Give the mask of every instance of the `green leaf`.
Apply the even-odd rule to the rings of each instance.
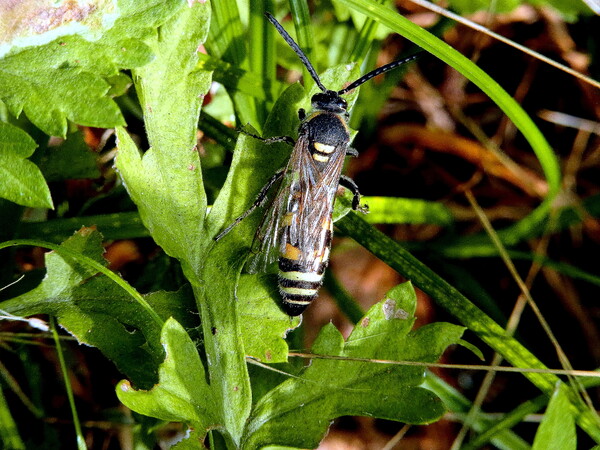
[[[160,328],[154,319],[129,295],[113,282],[90,267],[70,258],[66,258],[55,252],[45,254],[47,273],[41,283],[31,291],[0,303],[0,309],[17,316],[28,316],[36,314],[50,314],[56,316],[61,325],[82,343],[96,347],[115,363],[118,368],[138,385],[149,386],[156,380],[156,370],[163,357],[163,350],[159,343]],[[196,326],[189,314],[189,310],[194,308],[190,291],[183,290],[176,293],[157,292],[146,296],[147,300],[163,318],[173,317],[186,321],[186,326]],[[102,257],[103,250],[101,234],[91,229],[82,229],[60,246],[89,257],[105,266],[106,262]]]
[[[210,37],[206,43],[206,48],[211,55],[232,64],[235,68],[249,69],[248,38],[241,21],[237,3],[235,0],[221,0],[213,3],[210,31]],[[257,107],[255,99],[251,96],[239,91],[231,93],[237,115],[242,123],[251,123],[258,127],[263,124],[258,123]],[[257,91],[265,91],[262,82]]]
[[[53,204],[49,189],[43,176],[38,167],[32,162],[25,159],[32,155],[37,145],[33,139],[25,132],[7,123],[0,122],[0,180],[0,196],[23,206],[53,208]]]
[[[196,69],[198,48],[204,41],[208,32],[210,5],[195,2],[192,7],[184,7],[179,14],[161,27],[160,33],[147,42],[157,56],[151,63],[133,72],[151,148],[141,155],[123,128],[117,130],[119,152],[116,163],[118,169],[132,198],[138,207],[143,221],[157,243],[171,256],[181,260],[185,270],[199,268],[203,243],[201,232],[206,210],[206,197],[203,186],[199,155],[196,149],[196,126],[203,97],[210,85],[210,74]]]
[[[241,333],[236,311],[237,305],[233,293],[236,274],[218,252],[212,253],[213,238],[205,233],[204,221],[207,210],[207,203],[196,145],[197,123],[203,96],[209,90],[210,74],[196,69],[199,47],[206,39],[210,16],[209,3],[193,2],[189,8],[185,8],[162,27],[157,35],[148,42],[156,56],[155,61],[133,72],[151,148],[142,157],[122,128],[117,130],[120,142],[117,166],[132,198],[138,206],[142,219],[155,240],[167,253],[180,261],[186,277],[190,280],[202,319],[203,334],[206,354],[209,361],[209,378],[217,404],[217,414],[226,433],[224,437],[234,443],[238,442],[251,405],[251,395]],[[226,274],[231,276],[220,282]]]
[[[121,381],[115,390],[121,402],[138,413],[168,421],[183,422],[190,423],[196,428],[206,431],[211,427],[219,426],[218,410],[212,391],[206,380],[206,372],[193,342],[180,324],[175,319],[171,318],[165,322],[161,334],[161,343],[165,351],[165,358],[159,369],[159,381],[151,390],[147,391],[133,389],[128,381]]]
[[[137,212],[124,212],[119,213],[91,216],[74,217],[65,219],[57,219],[41,222],[22,222],[19,231],[19,237],[25,237],[36,238],[55,243],[59,243],[72,235],[73,230],[81,226],[90,227],[95,227],[101,231],[107,240],[130,239],[149,236],[148,230],[144,226]]]
[[[448,345],[456,343],[465,328],[445,323],[430,324],[411,332],[415,319],[416,296],[409,282],[392,289],[383,300],[373,306],[358,324],[345,342],[337,329],[331,323],[323,328],[312,348],[312,354],[331,356],[335,359],[317,358],[301,374],[282,383],[259,400],[248,422],[242,448],[260,448],[265,445],[285,445],[303,448],[315,448],[325,433],[332,419],[345,415],[362,415],[413,423],[431,423],[445,412],[441,401],[431,392],[418,386],[423,382],[425,371],[423,367],[383,364],[363,359],[435,362]]]
[[[247,326],[242,338],[242,308],[250,306],[246,300],[236,294],[237,280],[261,215],[253,214],[215,245],[210,247],[200,274],[201,288],[198,294],[207,354],[219,355],[220,365],[211,365],[211,379],[220,390],[224,411],[228,415],[226,425],[234,440],[239,442],[245,421],[250,413],[251,403],[251,393],[245,358],[247,344],[253,356],[263,359],[273,350],[273,358],[282,359],[281,348],[273,348],[270,343],[282,338],[271,332],[267,342],[260,343]],[[266,180],[282,166],[290,151],[289,146],[278,144],[267,149],[262,142],[245,135],[239,135],[231,167],[226,181],[210,212],[204,225],[205,235],[210,240],[250,205]],[[287,125],[296,116],[292,106],[303,99],[303,89],[298,85],[293,85],[275,106],[270,119],[281,127],[281,121]],[[272,297],[259,298],[260,306],[256,313],[261,314],[273,306],[265,302],[272,302]],[[277,321],[283,320],[280,310],[275,317]],[[269,324],[268,329],[279,330],[278,325],[273,328]]]
[[[219,397],[223,399],[226,427],[235,443],[239,443],[246,419],[250,413],[251,396],[245,359],[246,347],[258,358],[267,359],[270,352],[272,359],[285,360],[284,348],[281,344],[281,337],[286,328],[293,327],[294,323],[273,308],[280,300],[273,297],[274,289],[264,290],[267,295],[257,299],[257,312],[270,318],[265,326],[269,335],[263,340],[257,336],[253,330],[243,324],[243,306],[246,301],[236,290],[238,278],[260,219],[258,212],[249,217],[215,245],[209,246],[199,278],[199,285],[195,288],[199,301],[207,355],[219,355],[219,364],[210,365],[211,379],[220,391]],[[291,150],[290,145],[278,144],[268,146],[258,140],[246,135],[239,135],[230,171],[205,223],[205,237],[211,240],[236,217],[251,205],[264,183],[279,169],[285,165]],[[310,98],[298,83],[289,87],[276,102],[266,122],[264,136],[295,135],[299,122],[297,110],[301,107],[307,107]],[[333,88],[344,83],[347,77],[353,76],[355,72],[344,65],[328,72],[323,79],[324,84],[331,82]],[[258,292],[260,281],[255,288]]]
[[[0,48],[0,53],[4,56],[0,61],[0,96],[14,116],[18,116],[24,111],[31,122],[47,134],[65,137],[68,119],[78,124],[108,128],[125,124],[117,104],[107,95],[112,86],[106,79],[114,79],[120,69],[138,67],[149,62],[152,57],[150,49],[139,39],[185,4],[181,0],[141,2],[133,0],[121,0],[116,8],[112,2],[106,2],[101,5],[69,8],[50,5],[35,11],[31,11],[33,3],[23,2],[9,13],[0,15],[4,19],[0,24],[0,28],[14,39]],[[68,21],[74,17],[80,20]]]
[[[532,448],[532,450],[540,450],[554,448],[564,450],[575,450],[577,447],[577,441],[574,412],[569,399],[568,390],[564,384],[559,382],[550,400],[545,414],[536,434]]]

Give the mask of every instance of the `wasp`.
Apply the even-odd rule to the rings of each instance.
[[[257,231],[253,246],[253,253],[247,265],[249,273],[264,272],[270,264],[278,260],[278,286],[283,300],[282,309],[290,316],[300,315],[317,296],[323,280],[323,274],[328,264],[333,230],[332,211],[339,184],[353,193],[352,210],[360,210],[360,195],[357,185],[349,178],[341,174],[345,156],[358,156],[358,152],[350,146],[350,137],[348,104],[342,96],[374,77],[415,59],[418,54],[382,66],[366,74],[339,91],[328,90],[322,83],[313,66],[299,46],[270,13],[265,13],[267,18],[300,59],[321,91],[311,98],[311,111],[307,114],[302,108],[298,111],[300,122],[297,141],[287,136],[268,138],[250,135],[267,143],[286,142],[294,146],[286,167],[276,173],[261,190],[252,206],[214,239],[219,240],[253,211],[264,204],[272,187],[279,182],[278,190]]]

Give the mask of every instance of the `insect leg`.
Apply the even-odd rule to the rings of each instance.
[[[263,142],[269,144],[280,142],[285,142],[293,146],[295,145],[295,140],[288,136],[278,136],[269,138],[265,138],[248,132],[240,128],[236,129],[241,133],[254,138]]]
[[[255,209],[263,204],[266,198],[267,194],[269,190],[285,173],[285,169],[281,169],[273,175],[260,191],[256,199],[249,209],[244,212],[243,214],[236,218],[232,224],[231,224],[214,238],[215,241],[218,241],[228,233],[236,226],[246,217],[255,210]]]
[[[361,196],[357,185],[352,179],[344,175],[340,175],[340,185],[341,185],[349,189],[353,193],[352,208],[355,211],[359,209],[360,201]]]

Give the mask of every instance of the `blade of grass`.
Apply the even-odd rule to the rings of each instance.
[[[485,27],[470,20],[453,13],[430,2],[422,0],[411,0],[413,3],[435,12],[443,16],[456,21],[468,27],[490,36],[527,54],[554,67],[580,79],[596,88],[600,88],[600,82],[589,77],[551,59],[541,54],[492,31]]]
[[[234,130],[226,126],[218,120],[206,112],[202,111],[199,121],[199,128],[208,136],[214,139],[228,151],[233,152],[238,133]]]
[[[472,402],[443,380],[432,373],[427,371],[423,387],[430,389],[440,397],[449,410],[457,414],[466,413],[472,407]],[[491,441],[494,445],[500,449],[507,450],[529,449],[531,447],[524,440],[510,430],[509,427],[504,427],[491,436],[484,442]],[[473,429],[480,431],[490,429],[496,422],[484,415],[480,415],[473,424]],[[541,394],[540,398],[545,398],[547,403],[547,396]]]
[[[224,60],[232,63],[239,67],[248,68],[247,60],[245,63],[247,49],[245,45],[246,39],[243,26],[241,22],[236,0],[223,0],[216,2],[212,2],[211,7],[212,14],[209,38],[206,43],[207,48],[209,48],[211,53]]]
[[[126,239],[131,239],[139,237],[147,237],[150,235],[147,229],[143,224],[138,212],[124,212],[120,213],[101,215],[77,217],[62,219],[55,219],[43,222],[25,222],[21,223],[17,237],[26,236],[30,238],[39,239],[58,244],[72,236],[73,232],[83,227],[95,227],[102,231],[107,240]]]
[[[362,201],[369,206],[369,213],[364,217],[367,222],[377,224],[401,223],[424,224],[435,224],[445,226],[453,224],[453,217],[451,212],[443,203],[423,200],[395,197],[369,196],[363,196]]]
[[[0,389],[0,442],[3,442],[6,448],[11,448],[17,450],[25,450],[25,445],[20,436],[15,422],[13,418],[1,388]]]
[[[7,368],[0,362],[0,377],[10,389],[19,399],[28,410],[32,414],[38,419],[42,419],[44,415],[43,411],[32,402],[23,391],[15,378],[9,373]],[[26,339],[27,335],[24,333],[20,333],[17,335],[14,333],[0,333],[0,340],[7,342],[13,342],[25,345],[40,345],[39,343],[33,340],[40,337],[39,333],[32,334],[29,336],[31,339]],[[3,425],[0,423],[0,437],[4,434],[2,430]],[[2,394],[1,389],[0,391],[0,397]],[[2,402],[0,398],[0,406]],[[5,426],[9,426],[8,422]],[[0,417],[0,422],[3,420]]]
[[[535,153],[539,161],[549,185],[549,192],[547,197],[531,214],[515,224],[499,232],[500,237],[506,245],[512,245],[518,242],[529,232],[530,228],[543,221],[550,211],[553,201],[560,189],[560,168],[556,157],[544,137],[528,115],[523,110],[517,102],[507,93],[490,77],[464,56],[439,39],[400,15],[370,0],[339,0],[339,2],[377,20],[386,26],[434,55],[454,68],[474,83],[496,103],[514,123],[528,141]]]
[[[273,3],[269,0],[254,0],[249,11],[248,39],[249,43],[249,70],[263,82],[260,91],[266,93],[267,101],[258,103],[256,107],[257,115],[257,119],[261,125],[266,119],[268,112],[266,108],[273,103],[273,94],[267,86],[272,86],[272,83],[275,79],[275,43],[272,31],[270,30],[271,26],[265,18],[265,12],[273,10]]]
[[[211,55],[230,63],[235,67],[249,70],[248,50],[244,28],[240,19],[239,9],[235,0],[222,0],[211,3],[212,13],[209,38],[205,44]],[[241,124],[251,123],[258,128],[263,124],[258,119],[255,100],[249,96],[236,91],[231,97]]]
[[[73,423],[76,435],[77,447],[80,450],[86,450],[87,448],[81,429],[81,425],[79,419],[69,378],[68,369],[67,369],[57,329],[56,319],[52,316],[50,318],[50,327],[54,340],[59,361],[60,366],[64,381],[67,395],[73,419]]]
[[[366,57],[371,47],[372,42],[375,38],[378,26],[378,23],[370,17],[366,16],[353,50],[349,57],[349,61],[355,61],[361,63]],[[378,0],[377,4],[383,5],[386,0]]]
[[[289,0],[290,10],[294,24],[297,38],[297,42],[304,52],[307,57],[311,62],[315,61],[313,53],[315,46],[315,42],[313,36],[312,24],[308,6],[306,0]],[[303,67],[303,83],[306,90],[310,91],[316,83],[314,81],[304,66]]]
[[[544,394],[521,404],[510,412],[479,435],[468,442],[462,448],[462,450],[475,450],[484,447],[490,441],[495,442],[495,437],[500,433],[522,422],[527,415],[536,413],[541,409],[548,404],[549,397]],[[600,378],[585,378],[580,381],[587,388],[595,387],[600,385]]]

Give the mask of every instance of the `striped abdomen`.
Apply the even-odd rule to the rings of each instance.
[[[295,246],[287,242],[279,257],[279,268],[278,283],[283,302],[282,307],[289,316],[299,316],[317,296],[328,261],[331,243],[332,225],[331,217],[325,216],[321,225],[320,230],[313,242],[309,242]]]

